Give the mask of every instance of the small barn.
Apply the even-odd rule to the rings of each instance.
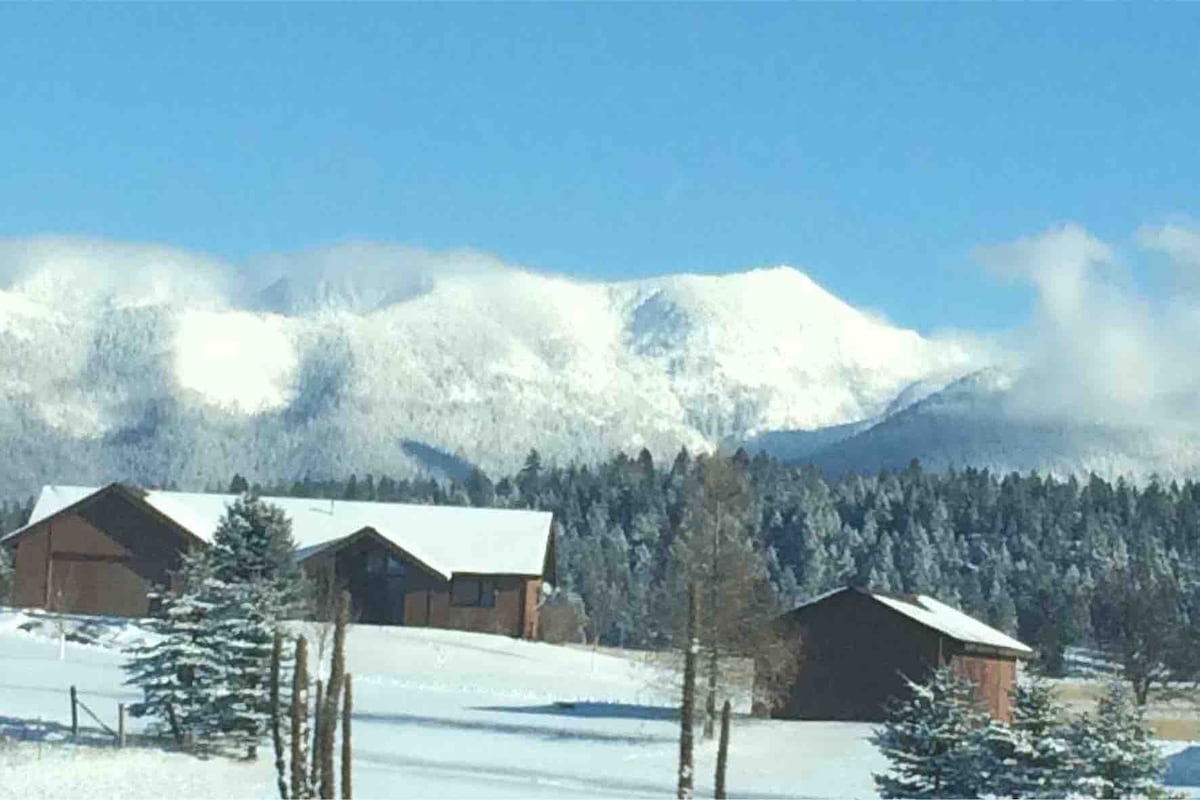
[[[291,521],[300,564],[316,584],[350,591],[354,618],[363,623],[450,628],[536,639],[542,586],[556,581],[552,516],[546,512],[266,496],[265,500],[279,506]],[[152,491],[115,483],[101,488],[53,486],[43,488],[27,525],[0,540],[14,555],[14,603],[69,613],[138,617],[153,613],[152,596],[160,590],[171,589],[185,552],[207,546],[234,495]]]
[[[948,665],[975,682],[982,700],[995,718],[1006,721],[1010,718],[1009,692],[1015,685],[1018,661],[1034,654],[1028,646],[954,608],[924,595],[897,596],[850,587],[824,594],[785,614],[781,619],[786,634],[801,637],[801,657],[792,682],[771,712],[774,717],[794,719],[882,721],[888,700],[908,695],[905,679],[923,681],[934,669]]]

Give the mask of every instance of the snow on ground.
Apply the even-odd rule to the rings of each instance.
[[[355,793],[362,797],[449,798],[673,796],[678,742],[671,681],[649,666],[629,658],[501,637],[439,630],[354,626],[348,635],[347,664],[355,679]],[[122,685],[121,652],[105,643],[135,639],[137,632],[115,626],[92,633],[99,646],[69,641],[62,661],[54,629],[20,630],[31,620],[28,614],[0,610],[0,740],[0,797],[116,796],[137,797],[273,797],[274,777],[268,745],[258,763],[199,758],[149,747],[113,750],[99,727],[91,724],[82,746],[61,742],[70,718],[68,687],[75,684],[82,699],[110,726],[115,724],[117,703],[137,700],[137,693]],[[737,717],[733,727],[728,776],[731,797],[874,797],[871,773],[883,768],[883,761],[867,741],[870,725],[768,721]],[[710,795],[715,749],[701,742],[697,754],[697,796]],[[142,731],[142,722],[130,720],[131,732]]]

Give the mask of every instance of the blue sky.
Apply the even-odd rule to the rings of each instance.
[[[682,271],[720,272],[782,262],[799,265],[836,294],[919,329],[1012,327],[1028,316],[1032,292],[997,281],[971,261],[974,247],[1033,234],[1072,219],[1107,241],[1130,243],[1138,226],[1199,214],[1200,5],[595,5],[167,5],[149,6],[0,6],[0,237],[64,232],[163,242],[237,261],[359,238],[434,247],[472,246],[535,268],[602,279]]]

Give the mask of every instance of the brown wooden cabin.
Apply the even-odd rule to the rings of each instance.
[[[280,506],[293,522],[293,534],[303,546],[296,554],[304,570],[317,585],[350,591],[355,619],[360,623],[438,627],[536,638],[542,585],[556,581],[553,525],[549,513],[286,498],[264,498]],[[146,491],[117,483],[101,488],[45,487],[26,526],[0,540],[14,554],[14,605],[69,613],[138,617],[154,613],[153,595],[172,588],[185,552],[206,545],[232,496]],[[372,518],[404,534],[385,535],[367,521]],[[408,537],[414,543],[407,549],[396,540]],[[410,549],[432,554],[419,559]]]
[[[1009,693],[1016,681],[1018,659],[1030,657],[1033,652],[1025,645],[955,609],[924,596],[897,597],[857,588],[845,588],[823,595],[785,614],[781,620],[785,632],[801,638],[800,661],[793,680],[770,715],[787,719],[882,721],[889,700],[909,695],[905,679],[921,682],[937,667],[948,665],[975,682],[981,699],[994,717],[1007,722],[1011,717]]]
[[[328,596],[327,586],[347,589],[351,593],[353,619],[361,623],[446,628],[500,634],[529,639],[539,638],[538,609],[543,578],[553,578],[554,552],[548,547],[543,571],[540,575],[454,573],[448,578],[369,527],[352,535],[299,554],[305,571],[320,593]]]

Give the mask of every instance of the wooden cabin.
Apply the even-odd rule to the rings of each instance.
[[[542,586],[556,581],[552,516],[546,512],[316,499],[266,497],[290,518],[299,563],[317,586],[350,591],[354,618],[361,623],[449,628],[536,639]],[[45,486],[26,526],[0,540],[14,554],[14,604],[70,613],[139,617],[153,613],[152,594],[171,587],[186,551],[207,546],[233,495],[149,491],[113,483],[102,488]]]
[[[1033,651],[1026,645],[952,607],[922,595],[900,597],[858,588],[843,588],[815,598],[781,617],[784,631],[801,639],[800,663],[784,696],[770,712],[775,717],[791,719],[881,721],[889,700],[909,695],[905,679],[922,682],[934,669],[948,665],[975,682],[981,699],[995,719],[1007,721],[1011,718],[1009,691],[1015,686],[1018,660],[1030,657]]]

